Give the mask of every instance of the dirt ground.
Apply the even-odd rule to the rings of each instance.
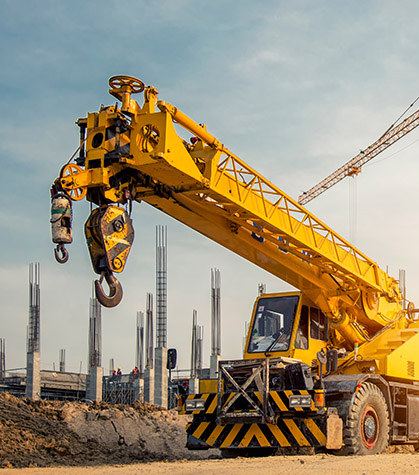
[[[363,474],[367,475],[376,473],[385,474],[419,474],[419,455],[407,454],[386,454],[382,455],[358,457],[353,456],[339,457],[328,455],[300,456],[274,456],[261,459],[249,458],[204,460],[196,461],[181,460],[174,462],[161,462],[112,466],[78,467],[7,469],[1,471],[1,475],[52,475],[56,473],[63,475],[130,475],[146,473],[151,475],[160,474],[188,475],[225,474],[223,473],[244,475],[265,474],[307,474],[316,475]]]
[[[264,473],[323,474],[367,474],[379,472],[385,474],[419,474],[419,454],[408,447],[390,448],[387,454],[361,457],[338,457],[330,455],[300,455],[253,458],[221,459],[218,450],[191,452],[185,448],[186,437],[185,432],[186,417],[178,415],[176,411],[167,411],[153,405],[136,403],[135,407],[123,406],[111,406],[103,403],[90,405],[80,403],[37,401],[16,398],[6,393],[0,393],[0,474],[20,474],[47,475],[57,473],[64,475],[97,475],[101,474],[124,475],[140,473],[211,474],[216,472],[236,474]]]
[[[25,399],[19,399],[6,393],[0,393],[0,468],[25,467],[46,467],[87,465],[126,464],[141,462],[208,458],[208,453],[188,451],[185,447],[186,440],[185,427],[187,420],[184,416],[179,416],[176,410],[167,411],[150,404],[135,403],[133,407],[121,405],[110,405],[103,403],[89,405],[80,403],[52,401],[36,401]],[[218,451],[214,451],[213,457],[219,456]]]

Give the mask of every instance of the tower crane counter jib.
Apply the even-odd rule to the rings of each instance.
[[[192,449],[218,448],[235,453],[243,449],[311,446],[339,449],[343,446],[352,453],[376,453],[385,449],[389,440],[394,443],[419,443],[419,391],[417,346],[419,342],[419,325],[414,304],[404,305],[398,282],[363,253],[229,150],[206,129],[171,104],[158,100],[158,90],[131,76],[114,76],[109,80],[110,92],[118,102],[78,120],[80,139],[77,158],[66,163],[52,186],[52,232],[57,261],[65,262],[69,256],[64,244],[71,243],[71,203],[85,198],[92,203],[93,209],[85,224],[85,235],[94,271],[100,276],[95,285],[97,298],[105,307],[115,307],[122,299],[122,287],[115,275],[123,270],[134,239],[134,232],[130,214],[133,201],[146,202],[295,287],[299,291],[259,296],[255,304],[242,360],[220,361],[217,380],[200,381],[200,395],[181,396],[180,411],[193,414],[193,421],[188,427],[188,447]],[[144,99],[142,106],[132,98],[142,92]],[[104,279],[109,287],[108,293],[102,287]]]

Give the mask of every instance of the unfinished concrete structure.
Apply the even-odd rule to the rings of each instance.
[[[59,369],[60,374],[65,372],[65,368],[66,350],[64,349],[60,349]]]
[[[6,354],[6,348],[5,339],[1,337],[0,342],[0,380],[3,380],[6,376],[6,362],[5,364],[6,358],[5,359]]]
[[[189,383],[189,394],[195,394],[199,393],[199,371],[198,367],[202,366],[202,362],[199,361],[201,352],[198,334],[203,332],[198,328],[200,328],[197,323],[197,311],[193,309],[192,330],[191,355],[191,367]],[[202,337],[201,342],[202,344]]]
[[[94,297],[94,293],[90,300],[89,325],[89,344],[88,357],[89,371],[87,381],[86,394],[86,398],[95,401],[102,401],[102,380],[103,372],[101,360],[102,337],[101,324],[101,306],[98,300]]]
[[[216,379],[218,375],[218,363],[221,358],[221,296],[220,287],[221,283],[220,278],[220,271],[217,268],[211,269],[211,344],[210,367],[210,379]]]
[[[135,367],[137,367],[140,375],[143,376],[144,368],[144,313],[140,311],[141,312],[137,312],[136,329],[136,336],[135,359]]]
[[[27,354],[26,377],[26,385],[25,396],[32,399],[40,399],[41,389],[40,364],[40,263],[31,263],[29,267],[29,324],[27,330]]]
[[[154,368],[155,383],[154,394],[154,404],[167,408],[168,400],[168,381],[167,358],[167,227],[160,225],[156,227],[156,342]]]
[[[135,376],[133,383],[134,387],[136,391],[136,399],[143,401],[144,399],[144,312],[137,312],[136,327],[136,335],[135,358],[135,366],[138,372]]]
[[[154,382],[154,369],[153,346],[153,294],[147,292],[146,305],[146,349],[145,356],[146,364],[145,362],[144,381],[144,401],[147,402],[154,403],[154,393],[155,389]]]
[[[109,376],[112,376],[113,374],[114,369],[115,371],[115,365],[114,358],[110,358],[109,363]]]

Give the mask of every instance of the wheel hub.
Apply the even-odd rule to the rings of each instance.
[[[370,439],[374,438],[376,431],[376,424],[374,418],[370,415],[368,415],[365,420],[364,424],[364,428],[365,434],[368,439]]]
[[[361,432],[362,436],[363,444],[369,449],[373,448],[377,442],[379,429],[378,421],[378,417],[375,409],[369,406],[364,411],[361,421]]]

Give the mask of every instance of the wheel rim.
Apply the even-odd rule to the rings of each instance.
[[[67,181],[71,186],[73,183],[74,177],[78,174],[82,172],[82,170],[78,165],[74,164],[67,164],[63,169],[61,174],[61,178]],[[65,182],[62,182],[62,185],[67,194],[71,197],[72,200],[77,201],[82,200],[85,196],[87,192],[87,188],[73,188],[67,187]]]
[[[362,415],[361,422],[361,434],[363,443],[366,448],[371,449],[376,445],[378,439],[379,429],[379,421],[378,416],[374,408],[368,405],[365,409]]]

